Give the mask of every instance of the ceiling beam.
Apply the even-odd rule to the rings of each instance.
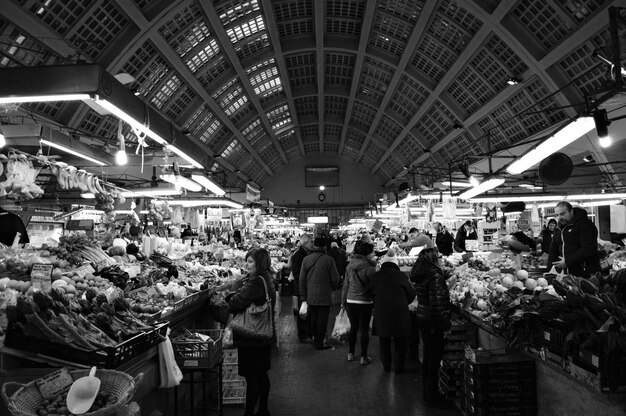
[[[154,24],[146,20],[143,14],[134,4],[120,4],[121,0],[115,0],[119,6],[123,8],[128,15],[140,29],[139,35],[129,44],[134,47],[125,50],[123,55],[118,56],[115,70],[121,68],[138,46],[142,45],[145,40],[150,39],[168,61],[177,71],[194,91],[204,102],[225,126],[230,129],[233,134],[240,142],[257,162],[273,177],[273,172],[254,150],[250,144],[235,125],[197,79],[193,75],[186,65],[184,65],[180,59],[158,32],[159,24]],[[178,8],[174,9],[170,8],[167,12],[155,19],[156,22],[161,22],[169,18],[177,12]],[[191,136],[187,136],[191,139],[208,150],[209,152],[214,151],[210,147]],[[221,164],[232,172],[236,174],[229,164],[223,164],[221,159],[215,159]],[[209,156],[214,157],[214,153]]]
[[[261,121],[267,132],[270,141],[276,148],[284,163],[287,164],[287,159],[283,150],[278,144],[276,136],[265,111],[261,104],[259,99],[252,86],[250,80],[237,55],[233,45],[214,7],[210,8],[207,2],[199,2],[213,30],[225,53],[233,66],[248,97],[258,114]],[[269,24],[261,12],[266,28]],[[241,19],[250,19],[249,15]],[[258,31],[257,35],[263,33]]]
[[[360,36],[359,44],[357,52],[352,82],[349,95],[338,151],[339,156],[343,153],[346,138],[349,127],[349,123],[358,90],[358,86],[360,81],[360,76],[366,54],[367,45],[374,19],[377,2],[366,1]]]
[[[382,116],[399,84],[403,74],[405,74],[406,68],[419,44],[431,20],[434,13],[438,8],[440,1],[426,1],[424,6],[409,38],[406,47],[397,67],[395,69],[393,76],[377,112],[374,122],[370,128],[371,135]],[[387,151],[374,167],[372,170],[373,172],[377,171],[386,159],[391,156],[391,152]],[[362,147],[361,153],[366,146],[367,138]]]
[[[320,154],[323,154],[323,143],[324,139],[323,135],[324,131],[324,99],[325,73],[324,69],[325,65],[324,34],[324,8],[325,2],[319,1],[312,1],[315,30],[316,60],[317,93],[318,101],[318,124],[319,150]]]
[[[298,146],[300,151],[300,155],[304,155],[304,148],[300,130],[294,98],[288,76],[288,71],[286,65],[279,34],[277,28],[276,19],[272,5],[270,0],[261,0],[266,19],[271,14],[272,19],[271,24],[266,20],[266,29],[270,37],[275,53],[275,60],[280,72],[282,86],[285,93],[292,118],[295,132],[298,142]]]

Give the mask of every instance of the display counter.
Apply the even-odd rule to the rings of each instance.
[[[158,352],[158,347],[154,346],[114,369],[124,372],[134,377],[143,372],[143,379],[136,392],[133,400],[140,405],[142,414],[150,415],[156,410],[163,412],[163,409],[172,409],[174,405],[174,397],[171,389],[160,389],[160,374]],[[0,352],[0,386],[9,380],[23,384],[46,375],[58,367],[79,368],[89,368],[89,365],[73,363],[69,361],[8,347],[1,347]],[[174,313],[162,319],[170,324],[170,329],[174,332],[181,328],[213,328],[217,325],[211,320],[208,314],[208,304],[207,297],[201,297],[194,303],[186,306],[182,313]],[[9,414],[4,402],[0,401],[0,414]]]
[[[604,415],[609,416],[626,414],[626,388],[612,392],[602,391],[601,375],[587,370],[574,363],[569,359],[565,359],[542,348],[529,347],[522,353],[533,358],[536,363],[537,416],[563,416]],[[466,310],[454,307],[455,312],[461,315],[471,322],[477,329],[477,346],[481,348],[499,353],[505,353],[509,341],[497,332],[489,322],[480,319],[477,315]]]

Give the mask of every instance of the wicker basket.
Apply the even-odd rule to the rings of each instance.
[[[123,372],[113,370],[97,369],[96,376],[101,380],[100,392],[106,392],[116,399],[115,403],[105,408],[100,409],[96,411],[84,413],[83,416],[99,416],[112,415],[129,402],[132,398],[138,386],[143,378],[143,373],[141,373],[135,378]],[[7,382],[2,385],[1,394],[7,405],[9,412],[14,416],[38,416],[36,410],[45,400],[41,394],[37,385],[37,381],[35,380],[26,384],[22,384],[15,382]],[[69,372],[74,380],[89,374],[89,369],[84,369],[80,370],[73,370]],[[10,396],[7,393],[7,389],[17,390],[13,392]]]

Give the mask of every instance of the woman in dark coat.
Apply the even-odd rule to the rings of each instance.
[[[270,381],[267,373],[271,367],[271,345],[257,345],[246,340],[235,337],[233,342],[238,348],[238,374],[246,378],[246,402],[244,416],[269,416],[268,405],[268,400],[270,388]],[[273,312],[276,299],[270,270],[271,262],[269,252],[264,249],[251,249],[246,256],[247,275],[242,279],[242,286],[238,291],[227,298],[230,313],[236,314],[242,313],[253,303],[259,306],[266,303],[266,286],[270,299]],[[259,411],[254,413],[257,401],[259,401]]]
[[[394,372],[400,373],[404,372],[406,355],[408,343],[408,339],[411,334],[411,318],[408,306],[416,296],[414,289],[405,273],[400,270],[394,252],[391,248],[381,260],[382,264],[379,271],[373,274],[367,287],[367,291],[372,295],[374,302],[374,328],[373,333],[379,337],[381,362],[385,371],[391,371],[392,356],[391,345],[393,338],[394,344]]]
[[[423,342],[423,377],[424,399],[427,404],[432,407],[445,408],[452,406],[439,392],[438,385],[438,375],[440,363],[444,353],[444,332],[450,329],[451,325],[450,316],[451,305],[445,275],[439,264],[439,255],[436,248],[428,248],[421,251],[411,271],[411,280],[415,285],[418,301],[417,318]]]

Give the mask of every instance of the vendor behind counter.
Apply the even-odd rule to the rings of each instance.
[[[20,233],[19,244],[25,244],[30,242],[25,226],[21,218],[17,214],[7,211],[0,207],[0,243],[1,243],[7,246],[12,246],[18,232]]]

